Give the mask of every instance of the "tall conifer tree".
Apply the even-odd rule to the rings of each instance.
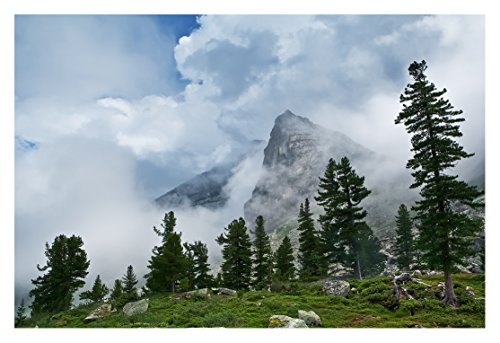
[[[174,231],[176,220],[174,213],[171,211],[165,215],[162,225],[163,231],[154,227],[154,232],[162,238],[162,245],[153,247],[153,255],[150,260],[148,267],[150,271],[146,276],[146,287],[153,291],[168,291],[175,292],[181,280],[187,276],[188,262],[185,255],[181,241],[181,234]]]
[[[464,121],[461,110],[454,110],[449,100],[443,98],[446,89],[438,90],[434,84],[428,80],[425,74],[427,67],[426,61],[412,63],[408,70],[414,82],[408,84],[400,98],[403,108],[395,120],[395,124],[403,124],[411,137],[413,156],[407,163],[406,168],[411,169],[414,182],[410,187],[420,189],[421,198],[413,208],[416,212],[418,236],[417,245],[422,252],[422,258],[430,268],[444,271],[445,287],[443,301],[452,306],[456,305],[457,299],[453,289],[452,273],[457,265],[464,265],[466,257],[472,254],[471,242],[482,225],[481,221],[472,219],[466,213],[458,213],[453,204],[460,203],[475,207],[484,205],[473,201],[481,194],[477,189],[458,179],[458,175],[453,175],[452,170],[461,159],[471,157],[456,140],[463,135],[458,124]]]
[[[298,217],[299,245],[298,261],[301,267],[299,271],[299,275],[302,280],[308,280],[319,279],[325,272],[324,258],[322,253],[323,251],[318,234],[314,226],[314,220],[312,219],[312,215],[308,198],[306,198],[304,202],[300,204],[300,208]]]
[[[238,290],[243,289],[248,289],[251,283],[252,261],[251,241],[243,218],[237,220],[233,220],[225,230],[226,232],[217,237],[216,242],[223,246],[222,251],[223,262],[221,266],[221,275],[223,286]]]
[[[208,250],[207,245],[200,241],[196,241],[192,246],[194,256],[195,266],[194,270],[195,272],[195,286],[200,289],[203,288],[211,287],[214,283],[213,277],[210,273],[210,265],[208,262]]]
[[[278,280],[283,281],[289,281],[294,278],[295,270],[293,251],[291,243],[289,237],[285,236],[282,241],[275,253],[275,267],[276,269],[275,276]]]
[[[339,163],[330,158],[324,176],[320,180],[318,195],[315,199],[323,208],[325,212],[318,218],[322,228],[321,235],[326,255],[330,263],[339,262],[353,268],[355,277],[362,279],[364,274],[376,274],[382,266],[383,257],[380,253],[380,244],[369,226],[365,223],[366,211],[359,205],[371,192],[364,185],[364,177],[360,177],[351,166],[348,157],[343,157]]]
[[[123,297],[123,289],[122,282],[118,279],[116,279],[114,283],[114,286],[111,291],[110,298],[110,299],[116,303],[117,302]]]
[[[91,303],[101,302],[103,301],[105,296],[109,293],[109,289],[107,288],[105,284],[103,284],[101,280],[100,275],[97,275],[97,276],[91,290],[83,292],[80,295],[80,299],[83,300],[87,300]]]
[[[123,293],[123,297],[127,299],[128,300],[136,300],[138,297],[136,284],[137,286],[138,281],[133,269],[132,265],[128,265],[125,275],[122,277]]]
[[[74,236],[68,237],[64,235],[58,235],[50,247],[46,242],[46,250],[45,254],[47,258],[46,266],[42,267],[36,266],[39,271],[48,271],[45,275],[40,276],[36,279],[31,281],[36,287],[29,292],[30,297],[34,297],[34,301],[30,306],[34,314],[42,312],[47,312],[52,313],[67,310],[71,307],[72,297],[75,291],[84,286],[85,283],[84,278],[88,274],[87,270],[90,263],[87,259],[87,255],[83,247],[83,242],[80,236]]]
[[[255,226],[253,246],[254,246],[253,255],[254,272],[253,273],[254,280],[253,281],[256,289],[264,289],[270,286],[272,274],[272,254],[269,236],[266,234],[264,226],[264,220],[262,216],[258,216],[256,219]]]
[[[413,235],[412,231],[413,225],[409,212],[407,208],[404,204],[401,204],[398,210],[398,213],[396,217],[396,244],[395,249],[396,261],[399,267],[408,270],[410,269],[410,264],[412,263],[414,255],[413,256],[414,248]]]
[[[194,244],[185,244],[185,248],[190,252],[190,258],[192,259],[191,266],[193,283],[193,287],[197,289],[207,288],[213,286],[214,282],[212,275],[210,275],[210,265],[208,262],[208,250],[206,245],[200,241],[195,241]]]

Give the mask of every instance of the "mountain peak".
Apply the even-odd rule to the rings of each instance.
[[[275,120],[275,127],[281,128],[304,127],[314,127],[315,125],[308,119],[304,117],[299,116],[287,109],[287,110],[278,116]]]

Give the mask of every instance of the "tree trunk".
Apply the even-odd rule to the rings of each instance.
[[[443,302],[450,306],[455,307],[457,303],[457,299],[453,288],[453,283],[450,271],[444,271],[445,282]]]
[[[355,276],[357,273],[359,280],[363,280],[361,271],[361,267],[360,263],[359,256],[360,255],[356,254],[355,271]]]

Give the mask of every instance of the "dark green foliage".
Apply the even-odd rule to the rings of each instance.
[[[264,220],[262,216],[257,216],[255,230],[253,233],[255,237],[253,243],[254,248],[253,253],[253,260],[254,268],[253,275],[254,279],[253,281],[255,289],[266,289],[271,284],[272,271],[273,263],[269,237],[266,233],[264,227]]]
[[[396,241],[395,252],[397,265],[402,269],[409,270],[411,264],[413,260],[413,256],[414,246],[412,230],[413,226],[409,211],[405,205],[401,204],[398,210],[398,213],[396,217]]]
[[[179,286],[181,291],[187,291],[191,290],[195,288],[195,277],[196,275],[194,270],[195,266],[194,254],[190,247],[190,244],[186,242],[183,245],[185,253],[186,261],[186,266],[185,277],[180,280]]]
[[[181,241],[181,234],[174,231],[176,220],[174,214],[171,210],[164,218],[162,225],[163,232],[154,227],[154,231],[162,238],[162,245],[153,247],[153,255],[149,261],[148,267],[151,271],[145,275],[146,279],[146,286],[152,291],[168,291],[175,292],[181,279],[187,277],[188,262],[184,253]]]
[[[280,281],[288,281],[294,279],[295,270],[294,261],[293,251],[290,240],[286,235],[282,241],[275,253],[275,266],[276,270],[275,274],[275,278]]]
[[[222,251],[223,262],[221,266],[221,274],[222,282],[224,286],[235,290],[246,289],[249,287],[251,281],[252,259],[251,243],[243,217],[233,221],[225,229],[226,233],[219,236],[216,240],[218,244],[223,246]]]
[[[77,236],[66,237],[65,235],[58,235],[50,247],[46,242],[46,250],[45,254],[48,260],[45,267],[41,268],[37,265],[39,271],[48,271],[45,275],[40,276],[36,279],[31,281],[36,287],[29,292],[30,297],[34,297],[34,301],[31,305],[32,313],[36,313],[47,312],[52,313],[69,309],[71,305],[73,293],[85,284],[84,280],[90,263],[87,259],[86,252],[82,249],[83,243],[81,237]]]
[[[83,292],[80,295],[80,300],[87,300],[91,303],[101,302],[103,301],[105,296],[109,293],[109,289],[107,288],[105,284],[103,284],[100,278],[100,275],[97,275],[97,276],[91,290]]]
[[[360,177],[351,166],[348,157],[343,157],[338,163],[331,158],[323,175],[320,180],[318,195],[315,199],[323,208],[325,212],[318,218],[321,225],[321,237],[329,263],[339,262],[349,267],[353,267],[355,277],[361,278],[365,275],[373,275],[379,272],[382,265],[383,257],[380,253],[380,244],[370,228],[365,222],[366,212],[359,204],[371,193],[364,185],[364,177]]]
[[[415,218],[419,221],[417,227],[419,235],[416,241],[417,248],[422,251],[422,257],[430,269],[444,270],[445,276],[445,302],[451,305],[456,303],[451,275],[457,265],[465,265],[465,258],[473,254],[470,243],[482,226],[481,221],[470,218],[467,214],[458,212],[454,204],[464,204],[474,208],[485,204],[473,202],[481,194],[477,189],[458,179],[458,175],[450,174],[451,170],[461,159],[471,157],[456,140],[462,136],[458,122],[464,122],[461,110],[455,111],[449,100],[442,98],[447,89],[439,90],[429,81],[424,73],[427,68],[426,61],[412,63],[409,68],[409,73],[415,82],[408,84],[400,98],[403,108],[395,120],[396,124],[404,124],[408,133],[412,135],[411,141],[414,154],[405,167],[411,169],[414,182],[410,188],[420,188],[421,198],[413,208],[417,213]]]
[[[190,265],[192,272],[192,284],[194,288],[199,289],[211,287],[214,285],[214,281],[213,276],[209,274],[210,270],[210,265],[208,262],[208,250],[206,245],[200,241],[195,241],[194,244],[186,244],[184,245],[189,254],[191,260]]]
[[[114,286],[112,290],[111,289],[110,300],[114,302],[116,302],[115,303],[120,301],[122,299],[123,295],[123,289],[122,282],[118,279],[116,279],[114,283]]]
[[[323,251],[318,233],[315,228],[309,206],[309,200],[306,198],[304,203],[301,203],[298,218],[299,226],[297,230],[299,231],[299,245],[298,260],[301,267],[299,271],[299,276],[301,280],[310,280],[319,279],[325,272],[324,258],[322,252]]]
[[[362,275],[373,277],[374,276],[379,275],[382,270],[385,261],[384,256],[380,253],[381,247],[380,242],[371,229],[365,222],[358,224],[356,228],[357,232],[357,236],[355,240],[356,244],[354,247],[358,254],[358,256],[360,267],[359,269]]]
[[[20,304],[18,308],[17,308],[15,320],[15,327],[19,327],[25,324],[27,318],[25,312],[26,314],[26,309],[24,301],[24,299],[22,299]]]
[[[128,301],[138,300],[137,290],[136,286],[138,282],[137,278],[131,265],[130,264],[127,268],[125,275],[123,276],[121,282],[122,282],[123,290],[123,297]]]

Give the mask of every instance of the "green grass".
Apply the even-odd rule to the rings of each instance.
[[[438,282],[442,282],[442,276],[432,276],[422,277],[423,281],[432,285],[432,289],[416,284],[408,285],[418,300],[404,300],[396,310],[389,310],[385,307],[391,302],[387,298],[391,291],[391,279],[384,277],[366,280],[349,280],[351,286],[357,289],[346,298],[322,295],[317,286],[310,284],[297,284],[283,292],[251,291],[242,293],[237,297],[212,296],[207,299],[187,299],[177,300],[170,294],[157,294],[149,297],[149,310],[143,314],[127,317],[120,311],[91,323],[84,323],[83,319],[96,305],[85,305],[69,311],[50,316],[41,316],[29,319],[26,326],[88,328],[107,328],[111,327],[122,328],[152,327],[169,328],[209,327],[252,328],[267,328],[270,315],[279,314],[297,317],[298,310],[312,310],[318,314],[322,321],[322,327],[330,328],[363,327],[401,328],[416,327],[485,327],[485,301],[476,300],[464,291],[467,286],[471,287],[475,293],[475,297],[484,297],[484,275],[472,274],[454,275],[456,293],[460,301],[460,306],[455,310],[442,304],[435,296]]]

